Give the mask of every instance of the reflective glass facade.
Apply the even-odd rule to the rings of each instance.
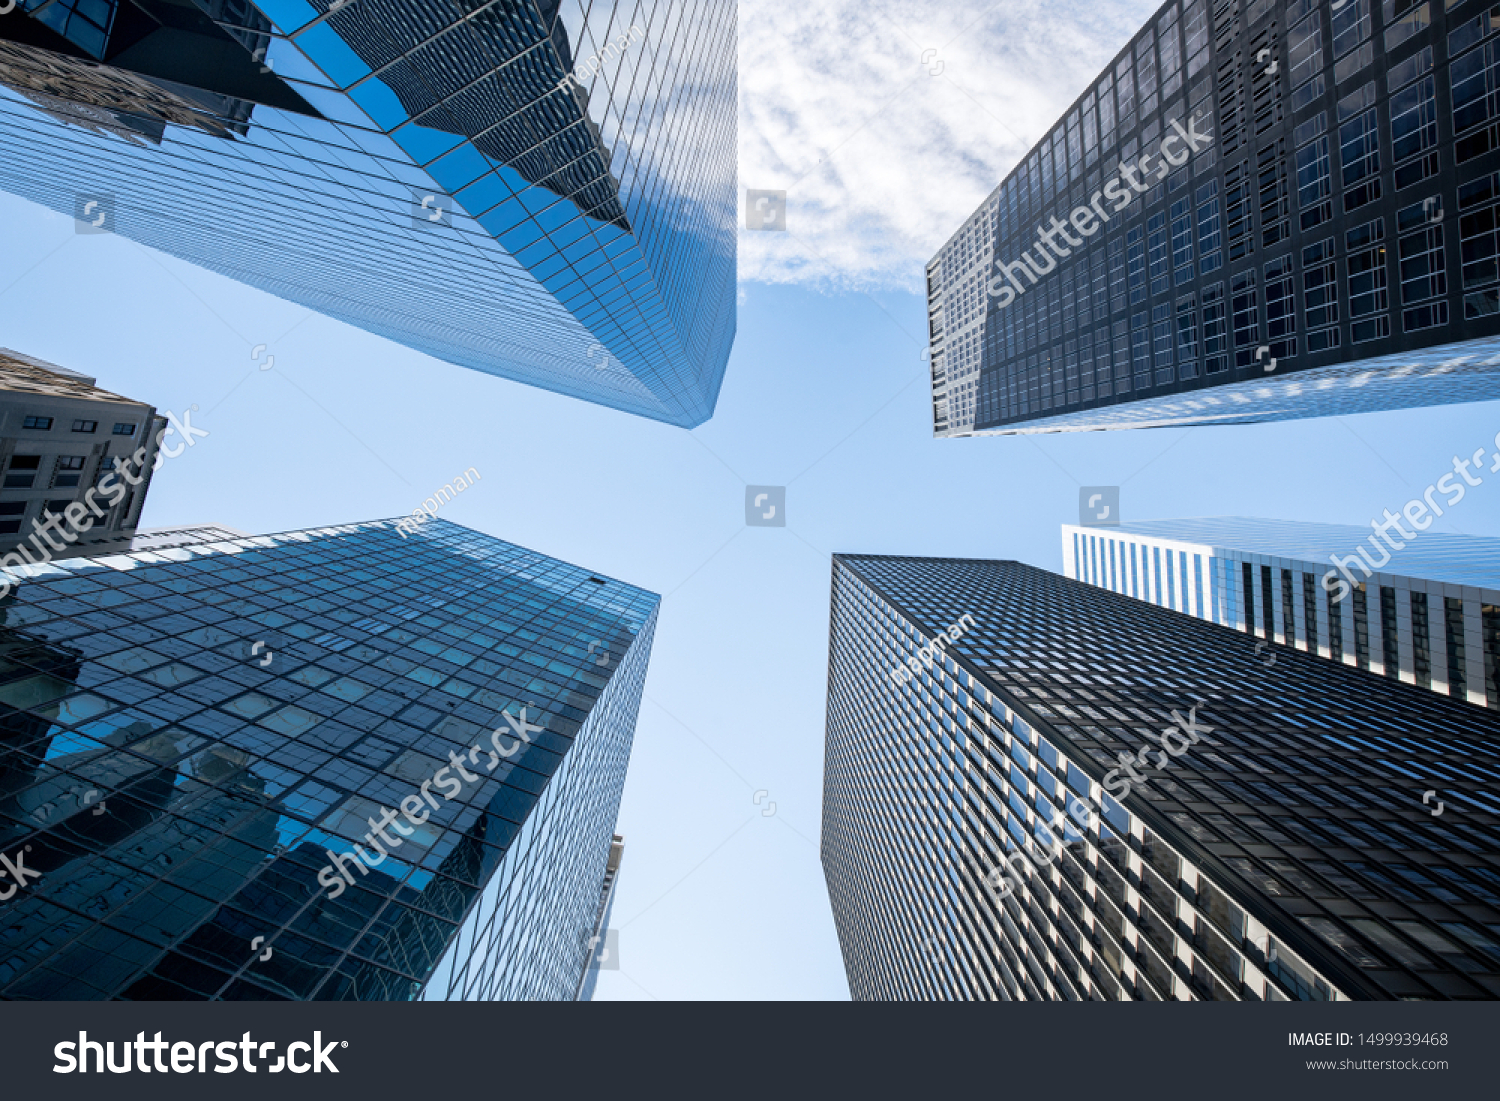
[[[1294,0],[1173,0],[1162,8],[927,266],[936,436],[1247,422],[1490,399],[1500,396],[1500,281],[1496,242],[1500,189],[1500,110],[1494,94],[1500,10],[1479,0]]]
[[[0,609],[0,877],[0,999],[572,999],[587,963],[654,628],[657,596],[441,520],[406,538],[387,520],[353,525],[56,562],[9,593]]]
[[[0,28],[0,186],[46,206],[103,221],[99,226],[451,362],[681,426],[697,425],[713,412],[735,329],[736,12],[734,6],[699,0],[503,0],[476,4],[382,0],[27,0]]]
[[[1269,668],[1243,634],[1013,562],[840,555],[834,562],[822,858],[851,991],[859,999],[1288,1000],[1496,998],[1500,990],[1500,808],[1492,792],[1500,770],[1500,715],[1294,650]],[[947,639],[930,666],[917,657],[941,635]],[[1120,788],[1127,753],[1141,779]],[[1432,788],[1446,804],[1440,817],[1422,799]],[[1194,739],[1165,739],[1186,718]]]
[[[1388,543],[1354,526],[1231,517],[1127,522],[1105,529],[1063,526],[1063,559],[1066,576],[1419,686],[1478,705],[1500,708],[1500,539],[1402,530],[1414,542],[1407,544],[1386,524]]]

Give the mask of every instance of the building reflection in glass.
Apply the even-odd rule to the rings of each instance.
[[[606,865],[654,623],[655,596],[441,521],[409,541],[379,522],[60,564],[6,598],[0,638],[0,853],[21,854],[34,879],[0,906],[0,997],[16,999],[250,999],[571,998],[581,975]],[[522,708],[544,729],[491,771],[483,769],[382,858],[369,823],[467,751]],[[336,855],[355,865],[362,850],[372,864],[335,898],[319,875]]]

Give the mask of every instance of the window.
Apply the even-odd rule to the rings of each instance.
[[[1129,134],[1135,127],[1135,97],[1132,59],[1127,55],[1116,68],[1115,80],[1119,106],[1118,113],[1120,129]]]
[[[1147,295],[1144,233],[1140,225],[1130,230],[1127,237],[1128,258],[1129,305],[1134,306],[1145,300]]]
[[[1112,389],[1109,329],[1106,325],[1098,331],[1094,346],[1094,384],[1097,388],[1097,396],[1101,398],[1111,396]],[[1095,397],[1094,387],[1090,386],[1086,376],[1083,394],[1084,400],[1091,400]]]
[[[1272,570],[1269,565],[1262,564],[1260,569],[1261,577],[1261,601],[1264,618],[1264,637],[1269,640],[1274,640],[1276,634],[1274,604],[1274,591]]]
[[[1352,603],[1352,615],[1354,630],[1354,652],[1356,666],[1362,670],[1368,670],[1370,654],[1369,646],[1368,603],[1367,591],[1364,582],[1359,582],[1353,589],[1350,595]]]
[[[1150,34],[1142,37],[1136,47],[1137,82],[1140,101],[1139,113],[1143,119],[1157,109],[1157,71],[1155,51]]]
[[[1500,606],[1484,604],[1481,609],[1484,672],[1487,706],[1494,708],[1500,705]]]
[[[1384,672],[1387,677],[1399,680],[1400,662],[1396,597],[1394,588],[1382,585],[1379,590],[1380,594],[1381,610],[1382,659],[1384,663]]]
[[[51,429],[53,421],[52,417],[32,416],[26,416],[23,421],[23,429],[30,429],[46,431]]]
[[[1348,298],[1351,318],[1351,340],[1356,343],[1389,336],[1387,276],[1384,248],[1377,244],[1383,237],[1383,219],[1376,220],[1346,232]]]
[[[1390,53],[1403,43],[1430,26],[1430,8],[1426,3],[1413,7],[1409,2],[1399,6],[1413,8],[1387,27],[1384,35],[1386,52]],[[1388,23],[1392,10],[1391,3],[1387,0],[1386,9]]]
[[[60,515],[62,515],[69,504],[73,503],[72,499],[47,500],[44,505],[44,511]]]
[[[1491,43],[1486,48],[1469,53],[1452,62],[1451,73],[1455,133],[1461,133],[1488,120],[1495,114],[1496,67],[1497,63],[1495,44]]]
[[[1101,247],[1094,250],[1092,288],[1090,292],[1090,299],[1098,321],[1102,322],[1108,317],[1110,310],[1108,287],[1108,269],[1105,249]]]
[[[116,423],[113,427],[113,434],[119,436],[134,436],[136,429],[136,425],[128,423]]]
[[[1098,99],[1100,142],[1101,149],[1112,145],[1115,125],[1115,115],[1112,77],[1106,76],[1098,84]]]
[[[1246,367],[1256,364],[1256,349],[1260,342],[1259,311],[1255,272],[1251,270],[1236,275],[1232,281],[1231,303],[1236,354],[1236,367]]]
[[[71,431],[75,433],[87,433],[92,434],[97,430],[98,422],[94,420],[74,420],[71,427]]]
[[[1497,266],[1497,258],[1500,254],[1500,228],[1497,224],[1496,200],[1500,198],[1500,174],[1491,174],[1461,186],[1459,192],[1459,227],[1462,262],[1462,285],[1465,292],[1465,318],[1470,319],[1500,314],[1500,270]]]
[[[1220,209],[1217,197],[1218,180],[1214,179],[1198,188],[1195,194],[1195,201],[1198,205],[1196,215],[1198,224],[1199,270],[1199,275],[1207,275],[1222,266],[1223,260],[1221,249],[1222,243]]]
[[[1296,166],[1301,228],[1307,230],[1331,218],[1331,204],[1328,200],[1331,190],[1331,181],[1328,139],[1325,135],[1299,149],[1296,154]]]
[[[1117,394],[1129,393],[1131,388],[1131,340],[1129,323],[1123,319],[1114,323],[1113,329],[1115,377],[1114,388]]]
[[[1342,170],[1343,209],[1347,213],[1381,198],[1380,168],[1376,109],[1372,108],[1339,127]]]
[[[1187,295],[1177,302],[1177,356],[1180,366],[1181,377],[1185,379],[1196,377],[1196,362],[1198,354],[1198,337],[1196,299],[1195,295]]]
[[[1170,289],[1168,241],[1166,226],[1166,214],[1156,213],[1150,217],[1147,224],[1150,292],[1153,296]]]
[[[1431,75],[1392,96],[1389,104],[1393,161],[1399,164],[1437,145],[1438,141],[1435,94],[1435,78]]]
[[[1432,688],[1432,673],[1428,595],[1424,592],[1411,591],[1410,596],[1413,649],[1413,667],[1415,682],[1419,687]]]
[[[1111,307],[1113,311],[1119,311],[1125,308],[1126,278],[1125,241],[1118,237],[1108,243],[1109,257]]]
[[[1216,373],[1227,369],[1227,333],[1223,283],[1218,283],[1202,290],[1202,334],[1206,373]]]
[[[1173,362],[1174,329],[1172,317],[1172,304],[1163,303],[1153,307],[1153,336],[1156,386],[1166,385],[1175,381]]]
[[[1267,337],[1271,347],[1271,354],[1279,358],[1290,358],[1296,355],[1296,323],[1292,257],[1287,255],[1267,264],[1264,269],[1266,304]]]
[[[40,462],[40,455],[13,455],[10,460],[4,482],[4,488],[28,488],[33,485]]]
[[[1241,258],[1253,251],[1254,243],[1251,235],[1253,228],[1252,188],[1246,165],[1241,164],[1226,170],[1224,174],[1225,196],[1225,234],[1229,249],[1229,259],[1233,261]]]
[[[1455,144],[1457,162],[1461,164],[1489,152],[1497,143],[1493,128],[1485,125],[1500,112],[1497,94],[1500,90],[1500,53],[1494,41],[1453,61],[1450,67],[1453,118],[1455,134],[1464,135]],[[1481,126],[1485,128],[1475,133],[1465,133]]]
[[[1260,150],[1257,161],[1260,215],[1262,230],[1262,247],[1268,248],[1289,236],[1286,220],[1289,212],[1288,186],[1286,176],[1286,151],[1284,139],[1278,139]]]
[[[1180,71],[1181,57],[1176,19],[1177,12],[1174,6],[1158,27],[1157,36],[1158,48],[1161,60],[1162,95],[1164,99],[1171,96],[1181,87],[1182,75]]]
[[[1134,371],[1134,385],[1137,390],[1149,388],[1151,384],[1151,369],[1149,339],[1148,314],[1143,311],[1134,315],[1132,319],[1131,339],[1132,359]]]
[[[1339,346],[1339,333],[1336,328],[1328,329],[1339,322],[1339,308],[1336,290],[1336,262],[1334,256],[1334,238],[1329,238],[1303,249],[1304,316],[1309,353]]]
[[[1242,562],[1242,576],[1243,596],[1242,607],[1244,614],[1246,632],[1252,635],[1257,634],[1255,616],[1254,587],[1254,578],[1252,566],[1247,562]]]
[[[1321,12],[1315,11],[1291,28],[1288,43],[1291,85],[1296,89],[1320,73],[1324,66],[1324,56]]]
[[[1431,224],[1415,233],[1403,235],[1399,241],[1399,267],[1403,305],[1408,306],[1431,299],[1444,299],[1448,293],[1444,266],[1444,231],[1440,224]],[[1406,309],[1403,314],[1403,329],[1408,332],[1448,324],[1448,302],[1438,301],[1416,309]]]
[[[1445,597],[1444,602],[1446,648],[1449,694],[1460,699],[1467,699],[1467,679],[1465,651],[1463,602],[1461,598]]]
[[[1342,662],[1344,657],[1343,634],[1342,602],[1335,602],[1330,594],[1326,599],[1328,614],[1330,656],[1333,660]]]
[[[1303,602],[1304,630],[1304,637],[1308,651],[1315,654],[1319,652],[1318,615],[1317,598],[1318,585],[1313,574],[1305,571],[1301,573],[1301,582]]]
[[[78,487],[85,461],[84,456],[58,456],[56,463],[52,487],[61,488]]]
[[[1332,13],[1333,41],[1333,53],[1336,58],[1340,58],[1365,40],[1370,35],[1369,0],[1355,0]]]
[[[1190,202],[1186,197],[1174,203],[1171,209],[1171,237],[1172,263],[1175,281],[1178,286],[1191,282],[1194,278],[1193,261],[1194,256],[1192,238],[1193,228]]]

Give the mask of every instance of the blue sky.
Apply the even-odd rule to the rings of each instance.
[[[444,364],[113,236],[76,236],[71,219],[0,194],[0,344],[97,376],[102,386],[177,412],[196,403],[193,423],[211,434],[160,471],[146,510],[147,527],[212,520],[257,533],[403,514],[469,466],[483,479],[443,510],[446,518],[659,592],[665,597],[619,824],[628,841],[614,914],[622,969],[602,974],[598,998],[847,998],[847,990],[818,857],[831,552],[839,551],[1011,558],[1060,570],[1060,524],[1076,521],[1079,485],[1120,485],[1126,518],[1238,514],[1361,524],[1399,506],[1500,430],[1500,402],[1255,426],[934,441],[922,348],[926,304],[910,291],[925,261],[1025,148],[1000,137],[960,178],[924,177],[951,219],[915,207],[906,231],[869,243],[880,227],[857,219],[831,224],[840,199],[896,164],[921,167],[958,155],[895,104],[881,109],[893,129],[867,125],[809,93],[813,122],[744,115],[745,186],[789,188],[789,232],[747,235],[738,338],[715,419],[691,434]],[[1039,134],[1151,9],[1137,3],[1109,9],[1083,47],[1031,23],[1031,3],[986,16],[965,41],[1019,52],[1017,62],[1045,70],[1050,49],[1062,75],[1036,102],[985,100],[983,66],[952,54],[946,74],[971,80],[971,129]],[[743,53],[768,57],[776,33],[816,90],[859,75],[823,73],[811,59],[833,49],[804,11],[785,14],[796,27],[766,27],[766,4],[742,7]],[[784,139],[783,124],[823,150],[835,182],[810,190],[763,152]],[[1433,529],[1500,535],[1500,478],[1487,479]],[[744,485],[787,485],[787,528],[746,528]],[[949,32],[912,25],[909,46]],[[849,5],[830,2],[814,11],[845,16]],[[861,90],[872,106],[882,85]]]

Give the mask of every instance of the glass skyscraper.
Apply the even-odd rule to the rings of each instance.
[[[1400,529],[1414,540],[1408,544],[1386,524],[1388,543],[1368,529],[1345,525],[1230,517],[1126,522],[1107,528],[1063,526],[1064,575],[1243,631],[1266,640],[1344,662],[1482,706],[1500,709],[1500,539]]]
[[[659,603],[656,595],[441,520],[407,536],[387,520],[268,536],[224,539],[209,529],[154,540],[154,550],[55,562],[14,586],[0,608],[0,999],[273,999],[360,1000],[573,998],[587,966]]]
[[[735,330],[736,8],[709,0],[500,0],[472,5],[428,0],[24,0],[0,25],[0,187],[76,217],[80,231],[118,233],[444,360],[676,425],[695,426],[712,416]]]
[[[1170,0],[930,262],[927,268],[935,435],[950,436],[1252,422],[1500,398],[1500,99],[1500,13],[1479,0]]]
[[[1014,562],[838,555],[833,566],[822,860],[851,991],[855,999],[1284,1000],[1493,999],[1500,995],[1500,715],[1291,649],[1269,668],[1244,634]]]

